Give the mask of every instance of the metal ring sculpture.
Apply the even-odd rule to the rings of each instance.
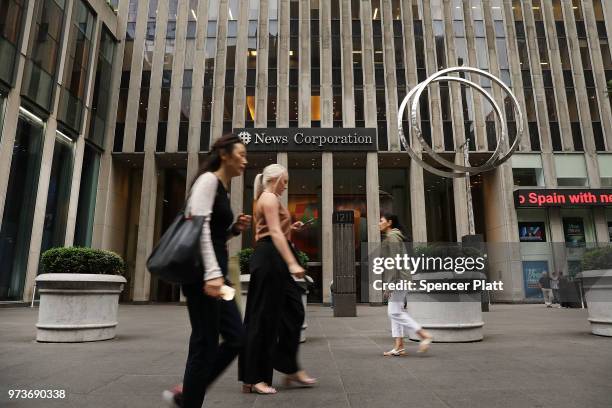
[[[444,177],[459,178],[491,170],[508,160],[517,148],[520,142],[524,127],[524,121],[518,101],[508,86],[497,77],[485,71],[475,68],[462,66],[444,69],[432,75],[409,92],[400,105],[398,116],[398,127],[400,140],[411,158],[425,169],[434,174]],[[490,102],[501,125],[501,134],[497,139],[497,146],[491,157],[483,165],[473,167],[460,165],[445,159],[435,152],[423,137],[417,113],[420,98],[423,92],[431,83],[444,81],[457,82],[472,87],[481,94]],[[493,97],[477,84],[467,79],[446,75],[459,72],[466,72],[486,77],[497,84],[506,92],[513,102],[513,108],[517,118],[517,133],[515,139],[506,153],[502,154],[508,135],[508,129],[501,110]],[[410,127],[425,151],[438,163],[450,170],[442,170],[431,165],[422,160],[416,152],[412,149],[407,141],[403,131],[402,121],[407,103],[411,103]]]

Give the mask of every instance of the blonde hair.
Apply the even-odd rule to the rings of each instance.
[[[287,173],[287,169],[283,166],[279,164],[270,164],[263,169],[262,173],[257,174],[255,178],[254,185],[254,199],[257,200],[263,192],[265,187],[271,182],[275,180],[278,181],[280,177]]]

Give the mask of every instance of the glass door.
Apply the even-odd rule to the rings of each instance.
[[[18,120],[4,211],[0,233],[0,300],[21,300],[27,267],[32,225],[37,192],[41,161],[44,126],[43,122],[27,112],[22,112]]]

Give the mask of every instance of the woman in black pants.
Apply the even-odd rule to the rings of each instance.
[[[286,169],[277,163],[268,166],[255,179],[255,196],[256,202],[254,212],[257,245],[250,261],[250,281],[244,322],[247,333],[247,340],[239,361],[239,379],[244,383],[242,392],[255,392],[261,394],[273,394],[277,391],[271,387],[274,369],[286,374],[285,385],[294,382],[304,386],[311,386],[316,383],[316,379],[309,377],[299,366],[297,359],[301,327],[304,320],[304,309],[301,299],[302,292],[293,277],[300,278],[304,276],[304,270],[297,261],[296,253],[289,241],[291,230],[303,228],[303,222],[291,223],[291,217],[288,211],[280,202],[280,196],[286,188],[288,178]]]
[[[186,214],[204,216],[204,223],[200,241],[204,270],[203,282],[181,286],[187,299],[187,306],[192,329],[189,345],[189,351],[182,389],[178,387],[171,391],[165,391],[163,397],[173,407],[201,408],[205,396],[206,388],[217,378],[239,353],[243,344],[244,334],[240,313],[234,300],[222,300],[222,286],[227,283],[228,252],[226,246],[227,239],[239,234],[250,225],[251,217],[241,214],[236,223],[232,224],[233,216],[227,191],[232,177],[241,175],[247,163],[245,147],[238,137],[229,135],[221,138],[213,145],[210,155],[192,186],[186,207]],[[223,342],[219,345],[219,335],[223,337]]]

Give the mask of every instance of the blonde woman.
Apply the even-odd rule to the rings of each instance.
[[[247,335],[244,349],[239,360],[239,379],[244,383],[242,392],[253,392],[261,394],[274,394],[278,391],[271,387],[274,369],[285,374],[285,385],[296,383],[302,386],[311,386],[316,383],[316,379],[309,377],[300,367],[297,360],[301,327],[304,319],[304,309],[301,299],[302,291],[292,277],[299,278],[304,276],[304,268],[298,263],[295,251],[290,242],[291,229],[301,229],[304,223],[298,222],[292,224],[290,212],[280,203],[280,196],[286,188],[288,181],[287,169],[278,164],[273,164],[266,167],[261,174],[256,175],[254,189],[256,202],[254,208],[255,237],[257,242],[250,264],[250,280],[244,324]]]

